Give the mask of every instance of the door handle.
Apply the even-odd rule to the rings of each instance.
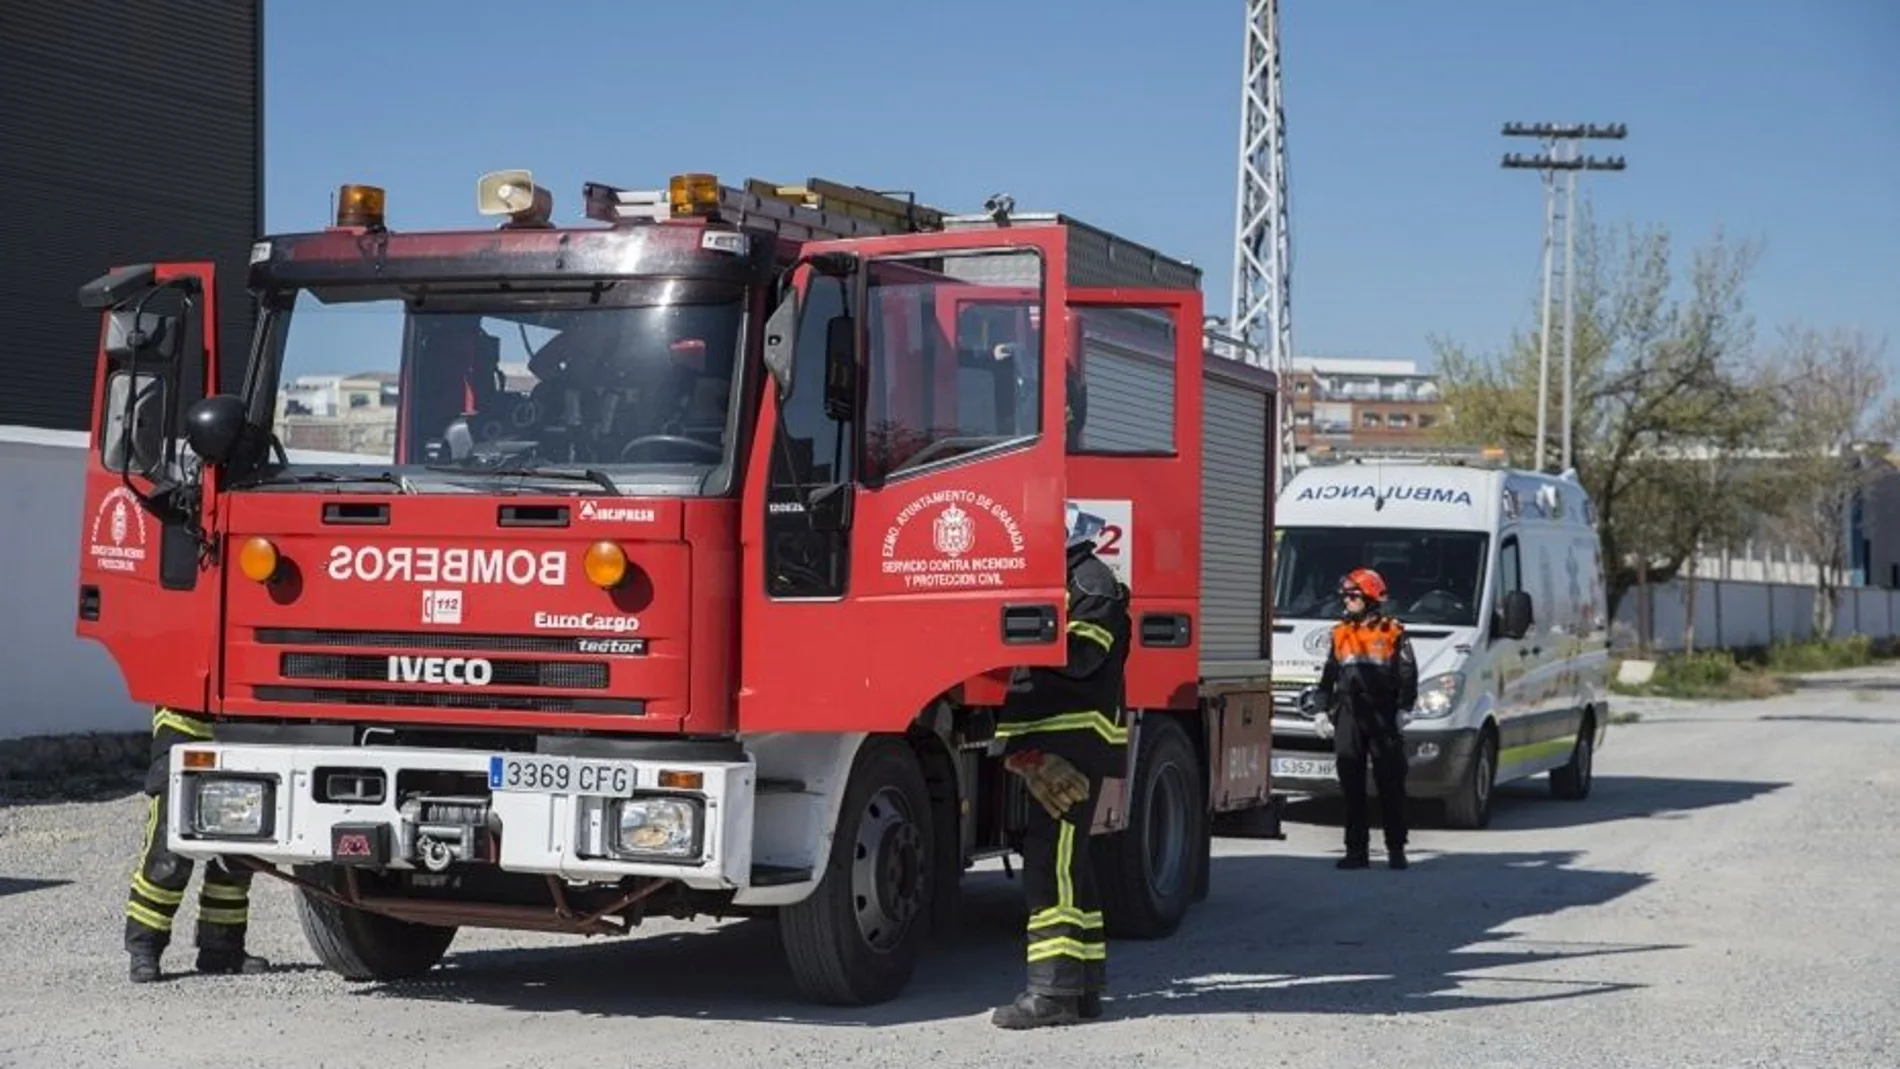
[[[1046,644],[1056,642],[1057,607],[1050,603],[1004,605],[1002,609],[1002,638],[1005,644]]]

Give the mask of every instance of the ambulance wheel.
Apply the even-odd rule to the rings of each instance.
[[[1472,830],[1486,828],[1490,822],[1492,795],[1495,784],[1498,742],[1494,729],[1487,725],[1480,736],[1479,743],[1467,765],[1463,779],[1456,792],[1444,802],[1447,822],[1452,828]]]
[[[1159,939],[1174,933],[1196,897],[1201,868],[1207,864],[1208,829],[1205,788],[1193,744],[1177,718],[1157,714],[1141,720],[1134,778],[1127,795],[1129,822],[1122,832],[1093,838],[1091,849],[1105,916],[1106,932],[1111,939]]]
[[[351,981],[387,981],[413,978],[429,972],[440,961],[457,934],[458,928],[408,922],[346,906],[300,887],[296,901],[298,919],[307,942],[323,966]],[[338,889],[341,883],[333,866],[300,867],[296,874],[328,889]]]
[[[929,931],[933,887],[931,802],[916,754],[901,738],[875,737],[866,740],[853,763],[828,861],[817,888],[803,901],[781,909],[779,923],[783,948],[796,984],[808,999],[829,1005],[869,1005],[887,1001],[901,993],[911,979]]]
[[[1586,711],[1575,742],[1570,763],[1549,773],[1549,785],[1552,796],[1563,800],[1580,801],[1588,798],[1592,787],[1595,731],[1593,713]]]

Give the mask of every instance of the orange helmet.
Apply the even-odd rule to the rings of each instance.
[[[1377,603],[1385,600],[1387,589],[1384,579],[1377,572],[1369,568],[1359,568],[1350,572],[1343,580],[1340,588],[1342,593],[1355,591],[1364,595],[1369,601]]]

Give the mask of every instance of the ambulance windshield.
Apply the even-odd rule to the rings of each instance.
[[[1389,589],[1385,610],[1409,625],[1475,626],[1479,620],[1488,537],[1484,532],[1343,527],[1290,527],[1277,532],[1279,546],[1275,558],[1275,617],[1307,620],[1337,618],[1344,609],[1337,592],[1342,577],[1354,568],[1367,566],[1379,571]]]
[[[451,292],[426,291],[414,285],[335,285],[283,291],[268,302],[262,369],[276,368],[275,433],[286,449],[323,457],[314,463],[478,476],[485,470],[594,469],[637,484],[670,479],[687,492],[705,491],[712,472],[730,470],[733,383],[745,303],[745,287],[728,282],[624,279],[535,290],[459,282]]]

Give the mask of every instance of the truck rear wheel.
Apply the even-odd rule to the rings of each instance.
[[[868,1005],[886,1001],[901,993],[912,977],[928,932],[933,883],[931,802],[915,752],[899,738],[868,738],[854,761],[827,864],[818,887],[804,900],[780,910],[779,923],[785,955],[799,989],[811,1000],[831,1005]]]
[[[1208,834],[1207,793],[1194,747],[1179,720],[1168,716],[1153,716],[1142,719],[1133,781],[1128,792],[1129,822],[1122,832],[1096,838],[1091,847],[1103,903],[1106,930],[1110,938],[1150,939],[1167,937],[1176,930],[1195,898]]]
[[[296,899],[299,922],[307,942],[322,964],[350,981],[384,981],[413,978],[428,972],[442,959],[457,933],[458,928],[412,923],[342,905],[301,888]],[[326,865],[299,870],[297,874],[333,890],[339,885],[334,868]]]

